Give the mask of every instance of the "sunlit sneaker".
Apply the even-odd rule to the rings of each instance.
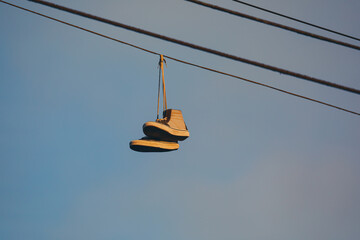
[[[185,123],[183,117],[181,110],[168,109],[163,112],[163,119],[158,119],[154,122],[155,121],[146,122],[143,126],[143,131],[146,136],[167,141],[182,141],[189,137],[189,132]]]
[[[140,152],[167,152],[176,150],[179,148],[179,144],[177,142],[169,141],[165,141],[154,139],[147,137],[143,137],[142,139],[136,140],[131,141],[129,145],[132,150]]]

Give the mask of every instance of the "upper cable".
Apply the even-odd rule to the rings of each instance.
[[[266,12],[279,16],[295,21],[303,24],[317,28],[335,34],[345,37],[355,40],[360,41],[360,39],[356,37],[346,34],[317,25],[309,22],[292,17],[279,13],[274,11],[257,6],[254,5],[243,1],[237,0],[232,0],[234,1],[241,4]]]
[[[190,2],[210,8],[223,12],[224,12],[237,16],[245,18],[258,22],[269,25],[286,30],[300,34],[306,36],[325,41],[346,47],[354,49],[360,51],[360,46],[348,43],[330,38],[316,34],[305,31],[274,22],[259,18],[246,14],[221,7],[211,4],[196,0],[184,0]],[[39,1],[34,1],[37,2]]]

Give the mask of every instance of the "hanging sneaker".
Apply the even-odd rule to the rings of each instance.
[[[179,148],[179,144],[177,142],[169,141],[164,141],[151,138],[147,137],[143,137],[142,139],[136,140],[131,141],[129,145],[132,150],[140,152],[165,152],[177,150]]]
[[[163,119],[158,119],[154,122],[146,122],[143,126],[143,133],[149,137],[163,140],[168,141],[182,141],[189,137],[189,132],[183,118],[182,112],[179,110],[172,109],[168,109],[163,112]]]

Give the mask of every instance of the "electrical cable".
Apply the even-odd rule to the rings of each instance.
[[[251,60],[229,54],[197,45],[180,40],[172,38],[145,30],[127,25],[107,19],[69,8],[52,3],[40,0],[27,0],[29,1],[41,4],[77,15],[89,18],[98,21],[109,24],[139,33],[143,34],[167,41],[177,44],[195,49],[216,55],[252,65],[262,68],[288,75],[320,84],[331,87],[358,94],[360,94],[360,90],[341,85],[301,74],[284,69]]]
[[[283,93],[301,98],[310,101],[315,102],[320,104],[356,115],[360,116],[360,113],[340,107],[324,102],[304,96],[298,94],[265,84],[261,83],[251,80],[235,75],[224,72],[211,68],[203,66],[182,60],[170,56],[164,55],[163,56],[174,61],[178,62],[195,67],[213,72],[223,75],[238,79],[254,84],[275,90]],[[128,43],[115,38],[84,28],[49,16],[11,3],[1,0],[0,2],[4,3],[13,7],[29,12],[60,23],[91,33],[100,36],[132,47],[152,54],[160,56],[161,54],[138,46],[133,44]]]
[[[257,6],[254,5],[243,1],[237,0],[232,0],[234,1],[241,4],[246,5],[253,8],[267,12],[272,14],[286,18],[303,24],[310,26],[326,31],[342,36],[355,40],[360,41],[360,39],[356,37],[346,34],[327,28],[298,19],[270,10]]]
[[[184,0],[190,2],[220,11],[251,20],[265,24],[276,27],[293,32],[306,36],[314,38],[332,43],[357,50],[360,50],[360,46],[355,45],[337,40],[323,36],[315,34],[298,29],[274,22],[259,18],[246,14],[228,9],[220,7],[216,5],[211,4],[196,0]]]

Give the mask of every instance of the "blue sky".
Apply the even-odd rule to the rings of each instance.
[[[7,239],[198,239],[227,239],[231,240],[274,239],[358,239],[360,235],[360,172],[360,117],[213,73],[197,69],[168,60],[165,75],[169,107],[182,110],[191,137],[181,143],[178,152],[143,154],[131,151],[128,146],[129,141],[142,137],[142,123],[156,119],[158,57],[128,47],[10,7],[0,3],[0,239]],[[312,39],[208,9],[181,0],[123,1],[66,0],[53,2],[186,41],[359,89],[360,55],[358,51]],[[72,15],[22,0],[11,2],[171,56],[214,68],[321,100],[360,112],[360,96],[322,86],[193,50]],[[339,1],[306,0],[302,1],[258,0],[252,3],[359,37],[360,2],[355,0]],[[213,0],[209,2],[355,44],[359,43],[273,16],[230,1]]]

